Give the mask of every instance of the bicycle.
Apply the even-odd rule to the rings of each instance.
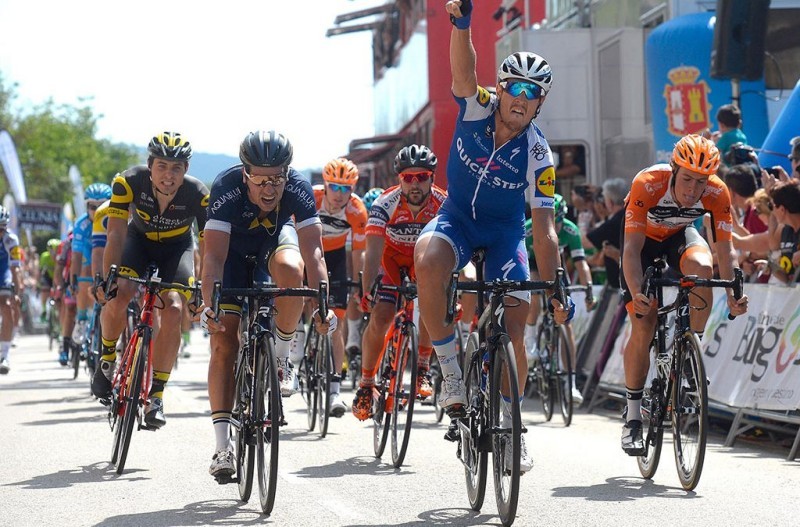
[[[430,371],[431,383],[433,390],[432,399],[430,403],[434,408],[434,415],[437,423],[441,423],[446,412],[444,407],[441,406],[440,401],[443,378],[437,356],[434,352],[431,357]],[[462,328],[457,322],[454,326],[457,355],[459,364],[464,364],[464,338]],[[470,327],[475,327],[476,321],[475,319]]]
[[[60,291],[58,291],[54,288],[51,288],[49,297],[47,303],[48,314],[47,315],[47,330],[49,343],[47,348],[52,351],[54,343],[58,345],[61,335],[61,330],[58,309],[60,305]]]
[[[454,417],[451,427],[457,433],[452,439],[457,442],[457,456],[464,466],[468,497],[472,510],[479,511],[482,507],[486,489],[488,453],[492,451],[494,488],[499,515],[503,525],[511,525],[515,518],[519,495],[521,435],[526,432],[521,421],[516,359],[510,337],[506,332],[502,315],[507,294],[514,291],[531,291],[556,287],[560,299],[567,298],[563,286],[563,270],[558,268],[555,281],[522,281],[500,280],[488,282],[483,279],[483,251],[479,249],[473,257],[477,272],[477,281],[458,282],[458,273],[453,274],[449,288],[445,323],[451,324],[454,319],[457,290],[478,292],[478,310],[481,314],[476,330],[468,336],[465,347],[465,387],[468,404],[464,416]],[[510,422],[500,425],[502,399],[509,399]],[[491,293],[489,305],[485,306],[484,293]],[[507,460],[506,445],[510,445],[510,461]]]
[[[736,268],[734,280],[702,279],[690,274],[677,279],[663,278],[662,271],[666,265],[663,260],[656,260],[655,264],[647,269],[644,276],[643,294],[647,296],[654,290],[658,305],[656,330],[649,352],[654,356],[655,375],[649,388],[645,390],[642,402],[642,416],[645,454],[636,458],[641,475],[645,478],[652,479],[657,470],[662,446],[664,429],[671,422],[675,460],[679,478],[684,490],[693,490],[699,482],[704,462],[708,421],[708,408],[707,379],[703,363],[701,346],[697,335],[691,330],[689,297],[694,287],[724,287],[733,289],[735,298],[741,298],[743,293],[743,272]],[[663,306],[663,289],[666,285],[678,287],[676,300],[667,306]],[[672,346],[668,348],[667,314],[676,312]]]
[[[373,402],[373,448],[376,457],[381,457],[384,452],[389,434],[391,430],[391,450],[393,467],[400,468],[406,455],[412,426],[414,403],[417,397],[418,357],[418,330],[413,321],[414,302],[417,296],[417,285],[409,280],[406,269],[400,269],[401,285],[397,286],[380,284],[381,276],[377,276],[371,298],[376,299],[378,291],[397,292],[396,313],[392,323],[384,338],[384,343],[379,361],[378,377],[374,386],[380,396]]]
[[[234,373],[235,397],[231,420],[231,429],[236,461],[236,479],[218,479],[219,483],[237,482],[240,497],[245,503],[249,500],[253,487],[254,466],[257,462],[260,504],[263,513],[270,514],[274,506],[278,471],[279,427],[285,424],[281,398],[273,328],[274,307],[270,300],[280,296],[318,297],[320,316],[327,317],[327,283],[321,282],[319,290],[307,288],[279,288],[275,284],[254,282],[255,257],[247,257],[249,288],[222,288],[220,281],[214,284],[213,312],[218,313],[221,295],[244,297],[247,308],[242,310],[248,314],[242,320],[242,343],[238,353]]]
[[[331,336],[320,334],[312,322],[306,336],[303,357],[298,368],[298,380],[301,394],[307,405],[308,431],[314,431],[318,419],[320,436],[324,438],[328,429],[331,399],[330,388],[333,371],[333,358]]]
[[[116,265],[112,265],[105,283],[104,291],[107,299],[113,298],[116,293],[116,280],[120,277],[144,286],[141,311],[136,325],[124,349],[119,367],[115,373],[112,382],[112,397],[110,401],[100,401],[109,405],[108,419],[110,427],[114,434],[111,461],[116,467],[117,474],[122,474],[127,460],[134,423],[138,423],[137,430],[151,430],[144,422],[143,417],[144,409],[149,402],[149,392],[153,376],[152,355],[152,345],[154,309],[164,307],[156,303],[160,302],[159,291],[171,289],[192,291],[197,288],[179,284],[162,282],[157,275],[157,268],[154,264],[149,266],[143,278],[120,275]]]
[[[556,325],[552,314],[546,307],[546,295],[542,295],[543,319],[538,328],[536,341],[537,345],[537,352],[534,357],[533,363],[528,370],[528,381],[539,396],[546,421],[551,421],[556,401],[558,401],[562,418],[566,427],[570,426],[573,417],[572,374],[573,368],[570,345],[565,326],[561,325]],[[564,288],[569,293],[579,291],[585,291],[587,299],[592,299],[592,286],[572,285]]]

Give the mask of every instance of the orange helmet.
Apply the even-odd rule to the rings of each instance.
[[[345,158],[336,158],[326,164],[323,170],[322,176],[324,181],[328,183],[352,186],[356,184],[359,176],[357,167],[353,162]]]
[[[672,159],[676,164],[687,169],[705,175],[711,175],[716,174],[720,163],[720,154],[718,149],[712,141],[701,136],[692,134],[693,135],[686,135],[677,142],[673,150]]]

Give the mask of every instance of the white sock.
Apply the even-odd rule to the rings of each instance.
[[[362,319],[351,319],[347,318],[347,326],[348,334],[347,339],[346,348],[356,347],[360,348],[360,342],[359,325]]]
[[[276,336],[276,343],[275,350],[277,359],[288,359],[291,351],[293,336],[294,338],[295,331],[293,331],[289,334],[285,334],[276,328],[275,334]]]
[[[215,434],[216,444],[216,451],[233,448],[230,439],[230,412],[215,412],[212,416]]]
[[[469,334],[470,330],[471,323],[469,322],[460,321],[458,322],[460,326],[465,339],[468,334]]]
[[[460,366],[458,363],[458,358],[455,339],[455,333],[453,335],[441,341],[437,341],[433,343],[435,351],[437,355],[443,375],[453,374],[456,378],[461,378],[462,374]]]
[[[6,341],[7,342],[0,342],[0,359],[6,359],[8,356],[10,348],[10,342]]]

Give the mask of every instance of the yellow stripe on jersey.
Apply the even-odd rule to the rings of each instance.
[[[150,232],[145,233],[147,239],[155,241],[159,241],[165,238],[172,238],[181,235],[185,233],[189,230],[190,226],[186,226],[176,229],[162,231]]]

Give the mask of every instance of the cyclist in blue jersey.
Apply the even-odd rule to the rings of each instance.
[[[92,274],[92,228],[96,211],[99,206],[112,197],[112,190],[110,185],[103,183],[93,183],[86,188],[84,194],[87,212],[80,216],[75,222],[70,269],[71,285],[75,294],[77,305],[76,321],[71,336],[71,340],[79,345],[83,344],[86,334],[89,316],[89,309],[92,305],[93,299],[90,294],[90,285],[93,281]],[[62,354],[69,351],[68,342],[70,334],[64,337],[65,344],[62,350]],[[66,361],[68,356],[62,358]]]
[[[234,367],[239,347],[239,329],[243,301],[241,297],[222,297],[218,314],[211,310],[214,283],[221,280],[223,288],[247,288],[246,256],[257,255],[256,281],[265,281],[268,273],[279,287],[302,287],[304,262],[310,287],[317,288],[327,277],[327,267],[323,255],[321,222],[317,212],[312,186],[304,176],[289,166],[293,156],[293,147],[285,136],[274,131],[258,131],[247,134],[240,147],[241,163],[219,174],[212,185],[206,227],[206,240],[202,269],[202,287],[205,304],[201,316],[201,324],[210,334],[211,358],[209,363],[208,388],[216,445],[209,473],[218,480],[234,475],[236,470],[230,435],[230,426],[235,394]],[[275,350],[281,382],[281,395],[287,397],[296,392],[295,376],[289,358],[293,337],[303,309],[303,299],[299,297],[282,297],[275,300]],[[314,319],[318,331],[324,333],[336,330],[336,319],[331,309],[323,322],[315,310]]]
[[[469,27],[471,1],[454,0],[445,4],[454,27],[451,33],[450,54],[452,89],[459,111],[447,166],[448,195],[437,216],[422,231],[415,249],[415,256],[421,316],[431,335],[444,377],[440,402],[452,417],[463,417],[466,399],[461,369],[458,363],[453,325],[444,326],[446,307],[446,288],[452,272],[465,267],[476,249],[485,248],[485,279],[528,280],[529,272],[524,240],[526,190],[529,199],[534,225],[539,233],[534,248],[542,280],[553,280],[559,260],[553,210],[555,175],[552,154],[544,135],[532,121],[538,114],[552,84],[550,65],[541,56],[528,52],[517,52],[506,58],[499,68],[495,95],[477,84],[476,57]],[[526,364],[523,336],[530,298],[530,292],[513,293],[517,299],[506,303],[505,322],[519,365]],[[563,323],[574,313],[574,307],[566,310],[559,299],[550,299],[549,304],[555,311],[556,322]],[[532,466],[523,441],[521,445],[521,471],[528,471]],[[501,417],[501,427],[510,419],[510,402],[506,402]],[[520,386],[524,385],[526,370],[518,367]]]
[[[16,234],[9,230],[10,215],[6,207],[0,206],[0,317],[3,317],[0,321],[0,374],[7,374],[10,370],[8,356],[12,341],[14,324],[13,309],[21,304],[19,295],[23,288],[21,268],[21,248]]]

